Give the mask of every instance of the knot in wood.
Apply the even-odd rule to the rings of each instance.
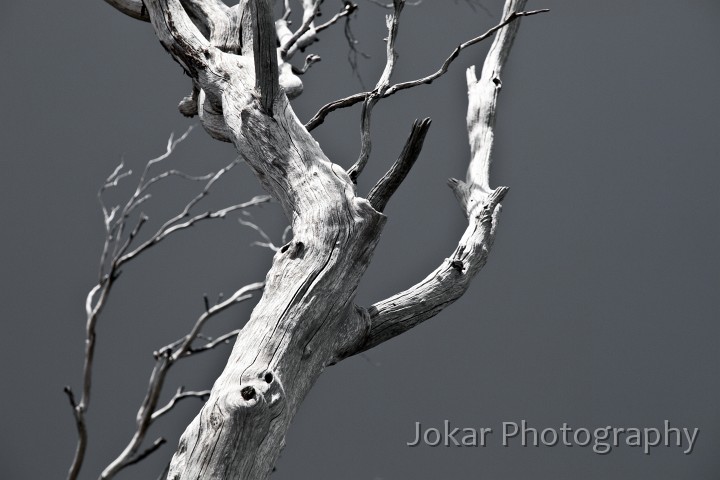
[[[458,271],[458,272],[462,273],[464,266],[463,262],[459,260],[453,260],[451,263],[451,267]]]
[[[256,393],[255,389],[251,386],[245,386],[241,391],[241,395],[243,399],[247,401],[251,400],[255,397]]]
[[[304,251],[305,247],[304,242],[294,240],[280,248],[280,253],[288,253],[290,259],[294,259],[300,257]]]

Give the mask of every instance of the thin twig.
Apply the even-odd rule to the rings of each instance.
[[[150,419],[154,421],[167,413],[180,401],[187,398],[198,398],[205,401],[210,394],[210,390],[196,391],[184,391],[183,387],[179,387],[175,394],[165,406],[156,410],[152,415]]]
[[[127,461],[123,466],[126,467],[138,463],[153,453],[157,450],[168,441],[164,438],[160,437],[154,441],[152,445],[137,455]]]
[[[261,237],[266,241],[264,242],[254,242],[250,245],[262,246],[260,247],[268,248],[273,251],[276,252],[281,249],[275,245],[265,231],[260,227],[256,224],[250,221],[239,218],[238,221],[240,224],[248,227],[258,232]]]
[[[156,357],[156,363],[151,375],[145,397],[137,414],[137,428],[129,443],[120,455],[104,469],[102,479],[109,479],[126,467],[134,463],[137,453],[150,427],[155,420],[172,409],[177,400],[158,410],[157,405],[168,371],[178,359],[187,356],[193,342],[200,334],[201,329],[208,320],[231,306],[251,298],[250,292],[264,288],[264,283],[254,283],[241,288],[232,296],[223,302],[219,303],[208,309],[198,318],[190,332],[181,340],[160,349]],[[150,447],[147,451],[147,456],[158,448]]]
[[[322,2],[308,3],[308,7],[305,11],[303,25],[294,33],[290,32],[287,26],[287,20],[283,18],[278,22],[279,30],[284,33],[279,42],[283,45],[280,50],[282,60],[287,61],[299,50],[303,50],[318,39],[317,35],[321,32],[333,26],[341,19],[349,16],[357,10],[357,4],[345,0],[343,8],[326,22],[315,27],[314,21],[319,14],[319,7]],[[304,74],[308,67],[321,59],[316,55],[311,55],[306,60],[305,66],[301,69],[293,67],[293,72]],[[285,22],[281,27],[281,22]]]
[[[458,46],[443,63],[439,70],[432,74],[416,80],[396,84],[388,89],[386,96],[390,96],[398,91],[424,84],[429,84],[447,72],[450,65],[459,55],[460,52],[466,48],[476,44],[490,37],[497,31],[513,21],[525,16],[529,16],[549,12],[549,9],[541,9],[532,11],[513,12],[502,22],[489,30],[482,35],[474,38]]]
[[[351,16],[347,16],[344,27],[344,35],[348,44],[349,49],[348,51],[347,58],[352,71],[357,79],[362,89],[366,89],[365,84],[359,70],[359,58],[369,59],[370,56],[358,48],[359,41],[355,37],[351,25]]]
[[[152,414],[155,410],[165,377],[169,368],[172,363],[171,354],[165,354],[158,359],[151,375],[147,391],[137,415],[136,420],[137,428],[132,438],[126,447],[115,460],[112,461],[103,471],[100,478],[104,480],[113,478],[118,472],[136,462],[132,461],[138,456],[144,458],[156,450],[159,446],[155,448],[151,447],[138,455],[138,451],[152,422]]]
[[[174,133],[170,134],[166,147],[166,151],[161,155],[147,162],[143,171],[140,177],[135,191],[125,205],[116,221],[117,225],[115,237],[115,245],[113,257],[118,257],[118,251],[126,222],[133,210],[137,207],[138,201],[142,203],[144,199],[141,200],[141,196],[144,192],[145,180],[152,166],[168,158],[173,152],[178,144],[186,139],[194,127],[190,126],[178,139],[174,139]]]
[[[216,304],[199,316],[190,332],[181,339],[181,341],[177,341],[158,350],[159,352],[172,351],[172,355],[173,361],[183,357],[191,348],[191,344],[197,337],[205,323],[212,317],[216,315],[235,304],[251,298],[250,293],[264,288],[264,282],[258,282],[244,286],[239,289],[229,298]],[[177,343],[180,347],[174,347]]]
[[[87,430],[84,416],[84,412],[77,403],[73,392],[69,386],[65,386],[64,391],[68,397],[74,416],[79,439],[76,447],[76,451],[74,456],[74,460],[68,473],[68,478],[77,478],[82,465],[82,461],[84,457],[87,444]]]
[[[222,175],[240,161],[236,160],[216,173],[200,176],[191,176],[176,170],[168,170],[148,179],[151,167],[168,158],[173,152],[179,143],[186,139],[192,128],[191,126],[179,139],[170,134],[164,154],[147,162],[134,191],[122,208],[118,206],[108,209],[103,198],[103,193],[107,190],[118,186],[121,181],[132,174],[132,170],[126,170],[123,161],[118,165],[103,183],[98,192],[98,197],[102,210],[105,235],[99,264],[97,284],[91,289],[86,298],[86,335],[83,367],[81,396],[78,402],[68,387],[66,391],[71,402],[78,432],[76,451],[68,473],[68,480],[76,480],[83,463],[88,441],[85,414],[90,404],[91,396],[97,322],[120,272],[122,265],[175,232],[185,229],[204,219],[223,218],[230,212],[243,209],[269,201],[269,196],[256,197],[247,202],[212,212],[207,212],[188,218],[190,210],[209,193],[212,186]],[[168,177],[176,177],[196,181],[208,180],[203,190],[186,205],[182,212],[163,225],[154,236],[130,252],[126,254],[148,218],[141,213],[126,238],[123,234],[134,211],[144,202],[150,198],[149,187]],[[129,454],[122,457],[121,464],[137,453],[138,444]]]
[[[167,222],[150,238],[130,252],[119,258],[117,262],[118,267],[137,256],[144,251],[160,242],[173,233],[191,227],[200,221],[209,219],[224,218],[230,213],[237,210],[242,210],[254,206],[270,202],[272,197],[265,195],[257,196],[246,202],[215,211],[209,211],[196,215],[181,223],[174,223],[179,220],[188,216],[188,212],[183,212]]]
[[[168,346],[161,348],[156,356],[156,362],[151,375],[145,397],[137,413],[137,428],[131,440],[121,454],[106,467],[101,476],[102,479],[109,479],[126,467],[136,462],[136,458],[141,459],[154,452],[159,446],[152,446],[139,455],[137,453],[146,435],[149,428],[155,420],[172,409],[177,401],[185,397],[180,390],[171,402],[158,410],[157,403],[161,393],[167,373],[173,364],[179,359],[192,354],[191,345],[200,334],[200,330],[208,320],[231,306],[246,300],[253,296],[249,293],[264,288],[264,283],[254,283],[240,288],[228,299],[206,310],[196,321],[188,335]],[[229,333],[214,342],[210,342],[213,346],[206,345],[202,350],[207,350],[224,341],[234,332]]]
[[[331,19],[324,23],[315,27],[314,30],[315,34],[317,34],[337,23],[341,18],[349,16],[357,10],[358,6],[352,2],[346,1],[344,6],[342,10],[334,15]]]
[[[397,53],[395,47],[399,26],[399,18],[405,4],[405,0],[393,0],[394,7],[392,15],[387,16],[386,20],[388,31],[386,50],[386,62],[385,67],[374,89],[364,100],[361,117],[361,149],[358,160],[347,172],[354,183],[358,177],[361,173],[370,157],[372,146],[370,127],[372,110],[377,103],[384,95],[390,84],[390,80],[393,72]]]
[[[425,84],[429,84],[446,73],[451,63],[458,57],[460,52],[466,48],[482,41],[491,36],[500,29],[518,18],[548,12],[550,9],[540,9],[540,10],[516,12],[511,14],[504,20],[481,35],[461,44],[454,50],[437,71],[425,77],[414,80],[396,84],[388,88],[382,96],[382,98],[386,98],[402,90]],[[328,114],[338,109],[350,107],[364,100],[370,96],[373,92],[360,92],[338,100],[329,103],[322,107],[305,125],[309,132],[323,123]]]
[[[280,56],[284,61],[288,56],[288,52],[304,34],[308,32],[311,28],[315,18],[317,15],[322,0],[315,0],[313,4],[309,4],[309,8],[305,9],[303,22],[300,28],[294,32],[290,38],[280,47]]]
[[[166,480],[169,470],[171,461],[168,461],[165,466],[163,470],[157,478],[156,480]]]
[[[289,238],[289,236],[292,232],[292,227],[291,225],[287,225],[283,232],[281,239],[281,244],[286,244]]]
[[[237,329],[220,336],[213,340],[199,347],[192,347],[186,354],[186,356],[214,349],[218,346],[224,344],[228,344],[230,340],[236,337],[243,329]]]

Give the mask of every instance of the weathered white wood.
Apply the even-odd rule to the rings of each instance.
[[[326,366],[378,344],[435,315],[462,294],[486,260],[493,241],[501,201],[508,188],[489,189],[488,171],[500,73],[519,22],[509,22],[499,29],[479,81],[469,74],[468,128],[473,151],[466,182],[452,182],[470,222],[455,252],[421,283],[365,310],[354,305],[355,291],[371,259],[386,218],[372,206],[382,209],[416,159],[429,122],[417,124],[400,159],[369,196],[373,202],[357,196],[350,176],[340,166],[333,164],[294,114],[283,86],[283,53],[276,50],[276,36],[289,40],[285,25],[272,23],[270,0],[243,0],[233,13],[210,0],[145,0],[149,18],[161,43],[193,79],[195,92],[186,102],[187,112],[195,105],[206,130],[216,138],[232,142],[268,193],[278,200],[292,225],[293,240],[277,252],[265,282],[264,294],[238,337],[225,369],[215,383],[207,403],[183,434],[169,470],[169,479],[267,479],[283,445],[285,435],[298,406]],[[387,73],[379,83],[382,97],[389,85],[397,23],[390,23]],[[105,0],[126,13],[141,12],[133,1]],[[526,0],[507,0],[503,16],[507,17],[524,6]],[[241,31],[231,30],[227,18],[234,14]],[[306,15],[317,3],[304,0]],[[402,0],[393,2],[397,13],[402,7]]]
[[[451,178],[450,183],[468,219],[468,226],[453,254],[422,281],[406,290],[371,306],[368,310],[372,325],[365,342],[358,351],[363,351],[399,334],[432,317],[459,298],[467,289],[474,275],[484,266],[493,243],[501,201],[507,192],[507,187],[500,187],[494,190],[489,188],[489,168],[493,145],[497,99],[501,86],[500,76],[519,26],[519,20],[515,20],[502,27],[497,33],[485,61],[481,78],[476,80],[473,66],[468,71],[468,104],[467,125],[471,149],[471,158],[465,183]],[[527,0],[507,0],[502,16],[506,20],[524,8]]]
[[[349,322],[355,290],[369,262],[385,218],[373,209],[368,201],[355,195],[354,186],[342,168],[331,163],[293,113],[285,95],[275,93],[265,80],[257,81],[252,59],[223,52],[211,45],[183,12],[178,0],[147,0],[152,22],[164,46],[190,73],[207,96],[215,97],[222,109],[226,128],[239,153],[251,167],[267,191],[279,200],[292,224],[294,236],[292,242],[277,253],[267,278],[264,294],[238,339],[226,368],[213,387],[209,401],[184,434],[172,463],[169,478],[265,478],[271,470],[283,443],[284,435],[299,404],[322,370],[354,347],[367,329],[368,324]],[[266,22],[253,28],[257,35],[274,33],[266,15],[250,15],[251,22]],[[255,37],[253,41],[255,55],[269,44]]]
[[[109,4],[121,12],[133,18],[146,22],[150,20],[147,10],[141,0],[104,0]]]
[[[371,190],[368,195],[368,200],[373,207],[380,212],[382,212],[393,194],[404,180],[420,154],[424,141],[425,137],[430,126],[431,120],[427,118],[421,121],[416,120],[413,125],[410,135],[400,155],[389,171],[383,176]]]

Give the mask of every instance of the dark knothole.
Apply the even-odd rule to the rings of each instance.
[[[264,379],[267,384],[272,383],[273,379],[273,376],[271,372],[267,372],[266,374],[265,372]]]
[[[246,386],[248,387],[244,387],[241,391],[241,395],[243,399],[247,401],[252,400],[255,396],[255,389],[251,386]]]
[[[297,241],[293,250],[290,255],[292,259],[296,258],[302,254],[304,250],[304,243],[300,241]]]
[[[462,273],[464,266],[463,262],[459,260],[453,260],[451,263],[451,267]]]

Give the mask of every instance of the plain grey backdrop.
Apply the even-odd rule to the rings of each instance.
[[[590,1],[531,0],[529,8],[552,8],[551,13],[524,19],[503,80],[492,184],[510,186],[495,247],[487,265],[461,300],[424,325],[363,355],[327,369],[298,412],[273,479],[716,479],[720,473],[720,362],[719,154],[720,150],[720,4],[714,0]],[[74,450],[76,432],[62,386],[80,387],[85,295],[94,283],[103,235],[96,190],[121,159],[136,172],[151,158],[162,153],[168,136],[198,122],[180,117],[175,105],[190,90],[189,80],[160,46],[149,25],[124,16],[99,0],[48,2],[25,0],[0,5],[2,121],[1,226],[2,409],[0,476],[9,479],[64,478]],[[89,415],[91,444],[82,478],[95,478],[127,443],[153,362],[150,352],[184,334],[203,309],[202,293],[214,296],[263,278],[272,258],[267,250],[248,246],[259,237],[233,219],[201,225],[166,241],[126,268],[100,321],[94,394]],[[451,252],[465,222],[445,180],[464,175],[468,154],[465,126],[465,67],[482,63],[488,43],[468,49],[441,80],[380,102],[374,113],[374,153],[358,187],[364,195],[397,156],[414,118],[430,116],[434,121],[419,162],[387,208],[388,224],[357,300],[366,305],[417,282]],[[657,447],[648,455],[626,445],[600,456],[587,447],[502,447],[496,435],[485,448],[407,448],[416,420],[430,426],[448,419],[458,426],[499,428],[501,422],[526,420],[534,427],[654,427],[669,419],[675,426],[701,429],[693,454],[684,455],[681,448]],[[474,9],[462,1],[428,0],[402,14],[396,81],[412,79],[433,72],[457,44],[479,34],[500,20],[501,0],[487,0]],[[305,92],[293,105],[305,121],[323,104],[362,89],[347,62],[348,47],[339,24],[308,50],[324,57],[305,77]],[[374,85],[383,65],[384,9],[359,0],[360,8],[352,23],[359,47],[373,58],[358,60],[364,83]],[[359,108],[334,113],[315,133],[330,159],[348,168],[359,150]],[[234,159],[232,147],[212,140],[198,127],[168,164],[198,175],[218,168]],[[156,478],[200,404],[189,400],[153,428],[150,440],[164,434],[170,443],[151,459],[124,472],[119,478]],[[227,348],[179,364],[168,378],[166,396],[179,385],[207,389],[225,362]],[[261,191],[244,165],[220,182],[206,205],[219,207],[247,199]],[[181,208],[198,186],[172,180],[160,188],[145,209],[155,223]],[[253,305],[241,305],[214,321],[208,333],[216,335],[244,323]],[[252,215],[278,241],[284,222],[276,205],[254,210]],[[128,195],[131,179],[109,197],[109,204]],[[341,1],[326,0],[323,19],[341,8]]]

